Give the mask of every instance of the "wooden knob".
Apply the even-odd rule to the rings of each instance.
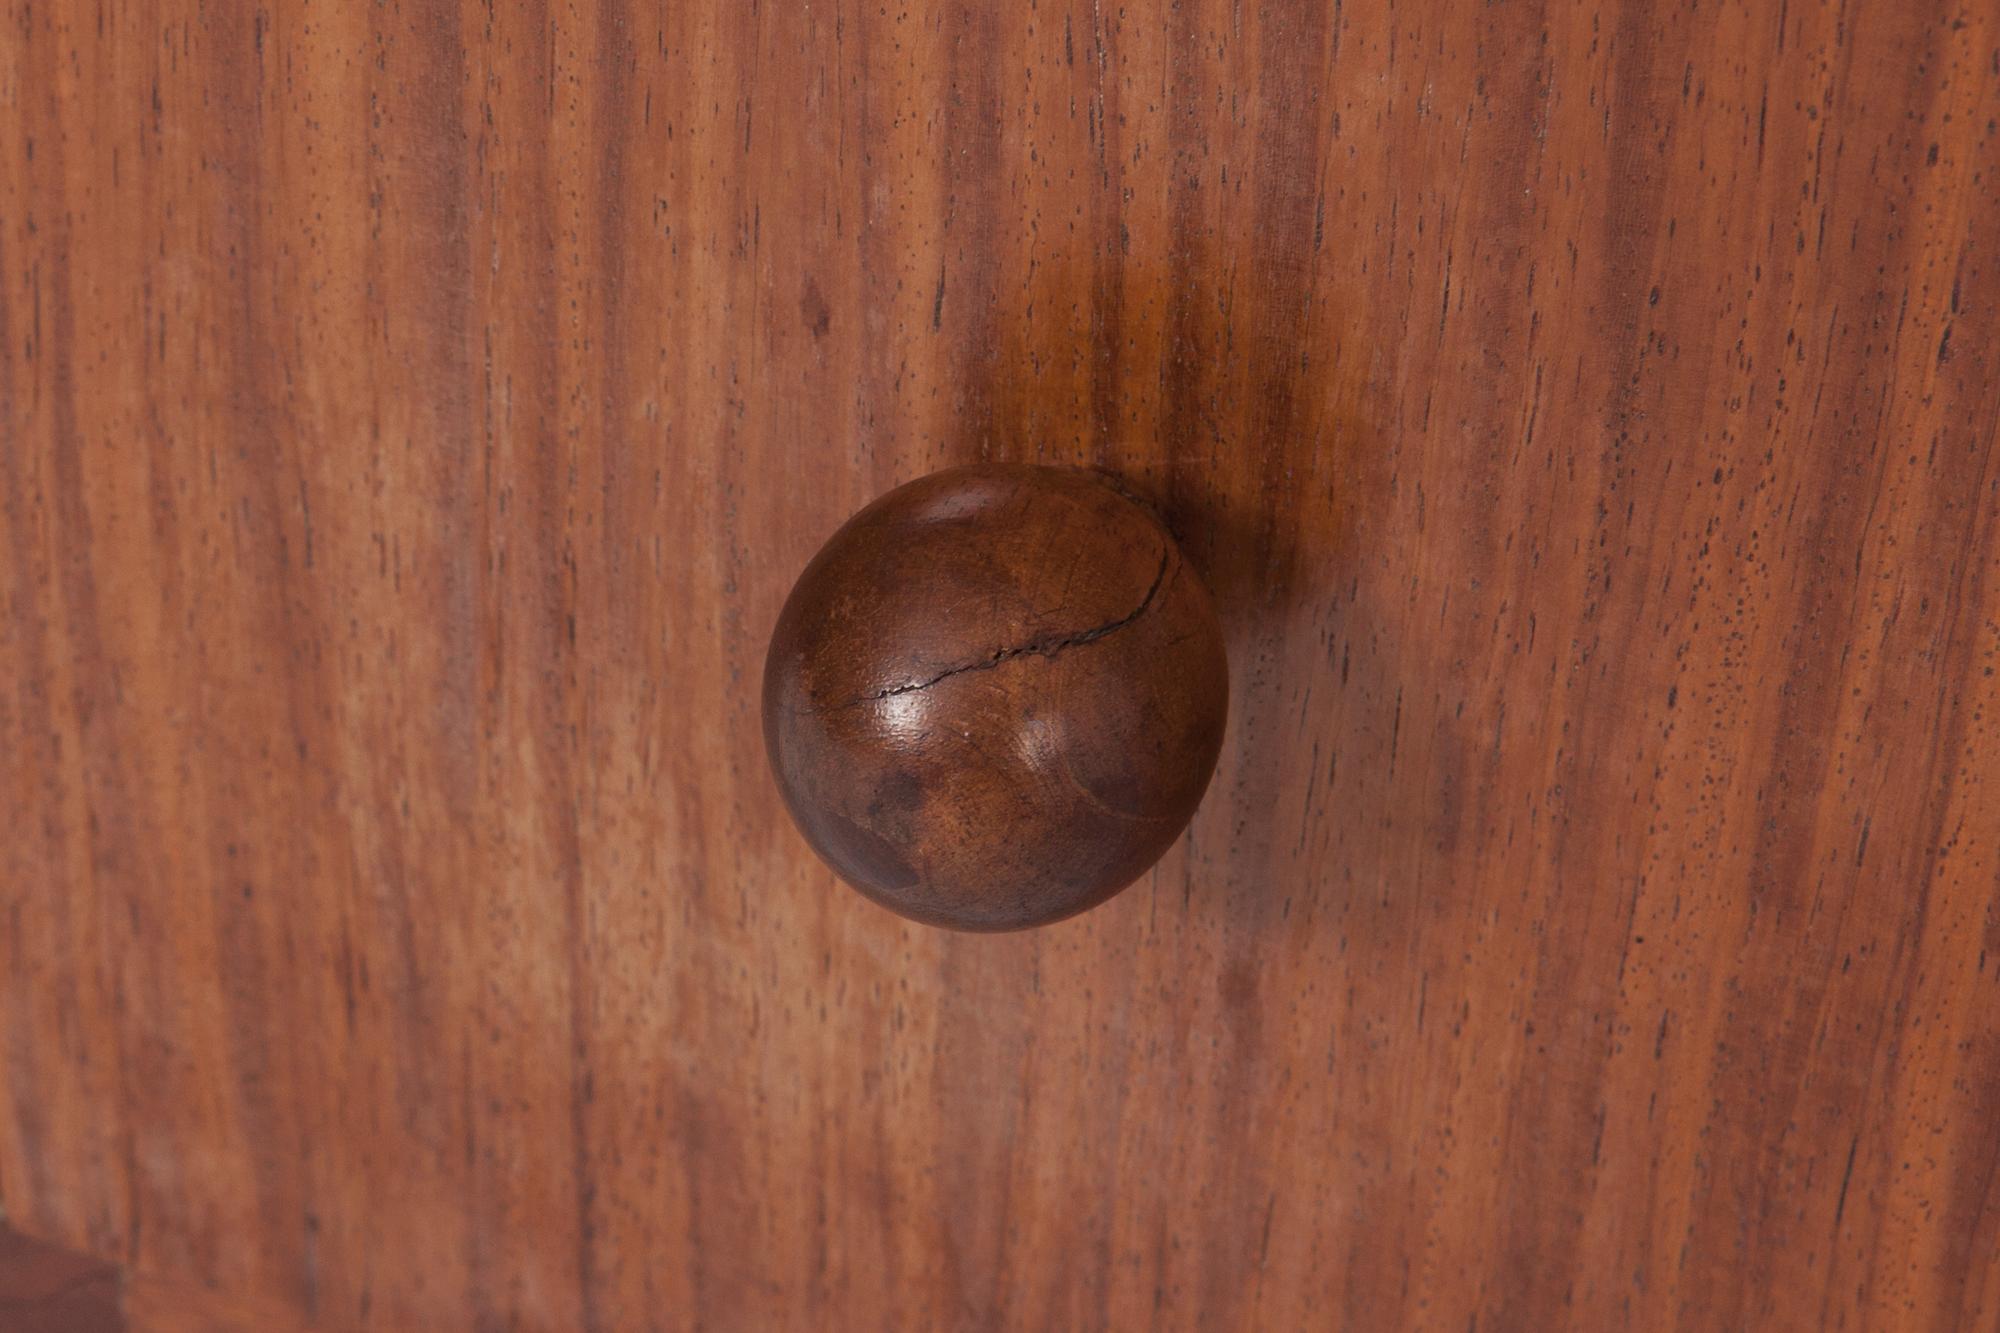
[[[781,792],[806,839],[838,874],[875,901],[916,920],[966,930],[1006,930],[1048,923],[1100,903],[1143,873],[1182,832],[1208,783],[1221,745],[1227,706],[1227,670],[1221,630],[1209,595],[1160,521],[1104,478],[1084,471],[1024,465],[976,465],[927,475],[874,501],[835,533],[802,574],[779,615],[766,664],[763,705],[767,749]]]

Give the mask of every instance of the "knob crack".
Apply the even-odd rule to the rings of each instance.
[[[924,679],[879,690],[854,702],[865,703],[925,690],[951,677],[993,669],[1010,660],[1029,655],[1038,655],[1052,659],[1070,649],[1098,641],[1134,623],[1150,609],[1166,582],[1173,553],[1172,545],[1162,548],[1158,570],[1143,598],[1133,610],[1115,619],[1091,628],[1058,636],[1043,636],[1021,645],[999,649],[985,657],[946,669]]]

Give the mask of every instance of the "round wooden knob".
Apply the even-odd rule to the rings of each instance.
[[[1210,597],[1160,521],[1099,475],[1071,469],[981,464],[932,474],[888,493],[858,513],[831,538],[798,579],[776,624],[765,671],[763,709],[767,751],[784,798],[809,843],[838,874],[876,901],[916,920],[966,930],[1006,930],[1048,923],[1099,903],[1142,874],[1181,833],[1209,783],[1227,717],[1227,669],[1221,631]]]

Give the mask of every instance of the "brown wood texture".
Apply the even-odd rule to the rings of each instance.
[[[120,1274],[101,1261],[27,1238],[0,1222],[0,1328],[10,1333],[123,1333],[127,1325],[121,1313]]]
[[[385,1321],[373,1316],[343,1316],[337,1320],[311,1317],[283,1294],[217,1290],[204,1284],[199,1277],[128,1273],[123,1288],[123,1314],[127,1333],[313,1333],[335,1327],[386,1327]],[[456,1314],[454,1321],[437,1327],[464,1327],[468,1321]],[[394,1327],[416,1329],[421,1325],[407,1324]]]
[[[2000,1324],[2000,471],[2000,9],[1975,1],[1330,0],[1322,4],[381,3],[5,0],[0,13],[0,1206],[27,1231],[333,1328],[1993,1328]],[[756,690],[764,643],[790,580],[845,514],[900,480],[977,458],[1109,464],[1159,503],[1218,598],[1233,664],[1230,734],[1192,833],[1136,887],[1072,922],[1015,937],[963,937],[904,923],[834,884],[784,819],[761,752]]]

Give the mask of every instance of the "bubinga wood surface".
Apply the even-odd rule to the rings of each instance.
[[[1106,3],[369,5],[3,0],[0,89],[0,1206],[20,1229],[323,1327],[1992,1328],[2000,1318],[2000,537],[2000,9],[1975,3]],[[1157,501],[1217,595],[1235,671],[1222,766],[1186,841],[1102,910],[1023,936],[961,937],[902,922],[832,883],[785,821],[763,760],[755,698],[763,645],[791,577],[844,515],[899,480],[976,458],[1109,464]]]

